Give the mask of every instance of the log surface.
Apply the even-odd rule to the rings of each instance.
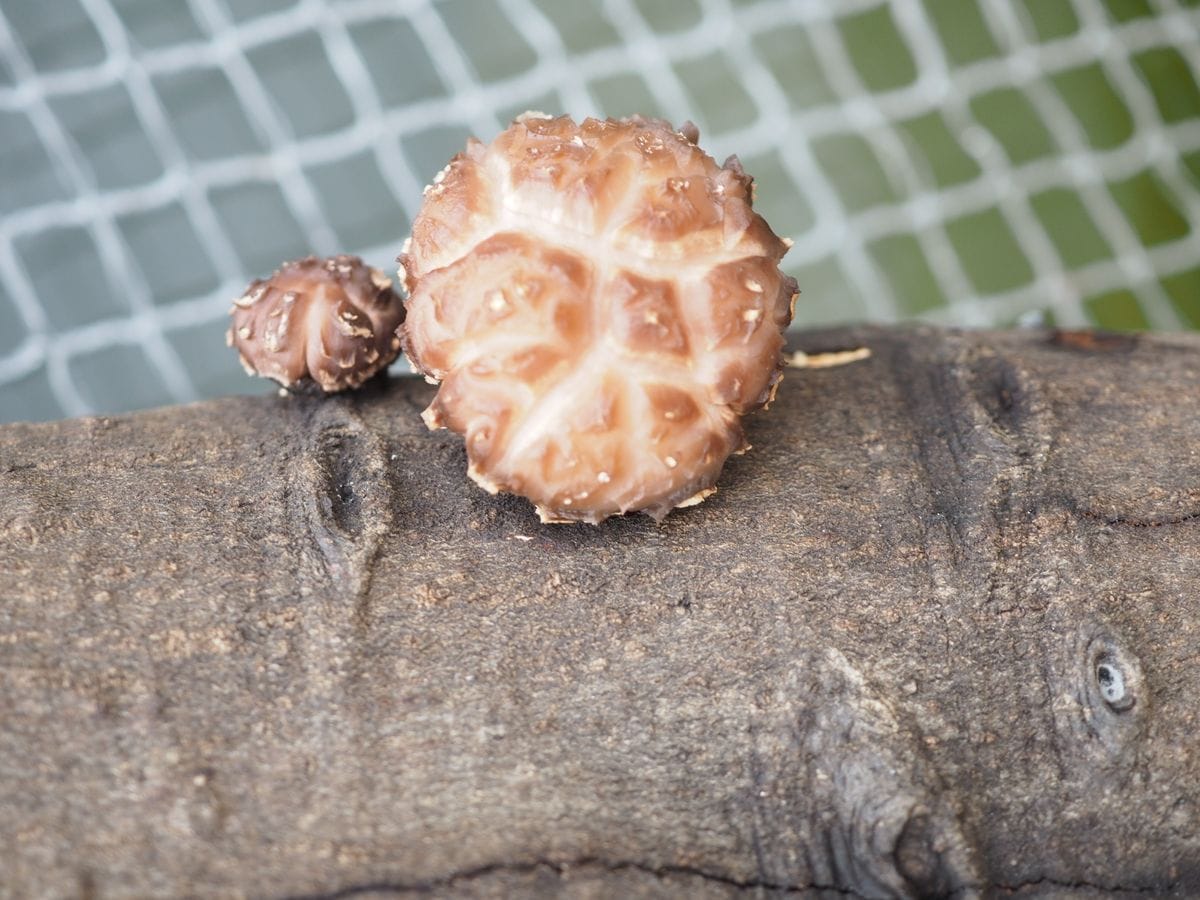
[[[524,500],[489,496],[467,481],[461,441],[419,421],[433,389],[412,379],[377,383],[355,397],[230,399],[127,416],[0,427],[0,897],[252,896],[257,897],[439,896],[730,897],[789,891],[812,896],[1200,896],[1200,339],[864,329],[800,336],[803,350],[870,346],[871,359],[838,368],[790,371],[772,408],[747,420],[752,452],[729,462],[714,498],[663,523],[636,516],[592,526],[541,526]]]

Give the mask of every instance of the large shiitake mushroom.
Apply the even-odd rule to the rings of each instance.
[[[660,519],[674,508],[699,502],[711,493],[727,456],[746,449],[739,417],[768,403],[782,375],[782,333],[790,321],[797,285],[778,268],[788,246],[752,208],[752,180],[733,156],[722,167],[698,147],[696,128],[647,119],[599,120],[524,114],[488,145],[473,139],[433,181],[400,260],[410,297],[400,335],[413,366],[441,387],[423,416],[430,428],[449,428],[465,437],[470,477],[490,492],[507,491],[529,498],[544,522],[598,522],[613,514],[640,510]]]

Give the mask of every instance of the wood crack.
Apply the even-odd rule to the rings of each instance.
[[[1187,524],[1191,522],[1200,521],[1200,512],[1187,514],[1180,516],[1149,519],[1123,516],[1107,517],[1089,510],[1084,510],[1080,513],[1086,517],[1101,521],[1105,524],[1113,526],[1123,526],[1139,528],[1157,528]]]
[[[741,879],[693,866],[671,864],[658,866],[636,861],[614,861],[596,857],[582,857],[567,861],[546,859],[517,863],[490,863],[429,879],[411,882],[378,881],[351,886],[328,892],[290,896],[287,900],[341,900],[368,893],[429,894],[445,889],[451,889],[463,883],[502,874],[527,875],[543,869],[562,877],[568,877],[573,869],[597,869],[606,873],[637,872],[660,879],[671,876],[688,876],[742,890],[763,890],[788,894],[796,894],[811,891],[824,891],[848,897],[866,899],[866,895],[839,886],[816,883],[795,884],[758,879]]]
[[[1047,876],[1041,876],[1034,879],[1028,879],[1014,883],[995,882],[987,886],[991,889],[1014,893],[1042,886],[1056,887],[1071,890],[1093,890],[1111,893],[1129,893],[1164,896],[1173,893],[1180,885],[1175,882],[1163,885],[1149,886],[1124,885],[1119,883],[1109,884],[1084,880],[1065,880]]]

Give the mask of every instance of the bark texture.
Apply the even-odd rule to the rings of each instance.
[[[231,399],[128,416],[0,427],[0,896],[391,896],[736,897],[792,893],[829,896],[1200,896],[1200,339],[862,330],[816,333],[798,339],[806,351],[869,345],[872,358],[840,368],[790,371],[771,410],[747,421],[753,451],[729,462],[718,495],[657,525],[641,516],[591,526],[541,526],[525,501],[487,495],[467,481],[461,442],[420,424],[432,389],[414,379],[377,382],[355,397]]]

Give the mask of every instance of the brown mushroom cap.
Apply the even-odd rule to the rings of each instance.
[[[447,427],[465,436],[471,477],[488,490],[518,493],[533,501],[544,521],[596,521],[635,509],[660,518],[675,507],[698,502],[711,493],[726,457],[745,448],[739,416],[768,402],[781,375],[782,332],[790,321],[797,286],[777,266],[788,247],[752,209],[752,181],[733,157],[721,167],[698,147],[694,126],[675,131],[665,122],[643,119],[575,121],[526,113],[487,146],[474,140],[434,179],[401,260],[410,296],[401,337],[413,366],[442,385],[424,417],[431,428]]]
[[[404,319],[404,308],[391,279],[356,256],[341,255],[327,259],[310,257],[283,264],[268,280],[255,280],[231,307],[232,324],[226,337],[229,344],[237,349],[246,372],[271,378],[288,388],[311,382],[327,393],[357,387],[395,360],[401,347],[395,330]]]

